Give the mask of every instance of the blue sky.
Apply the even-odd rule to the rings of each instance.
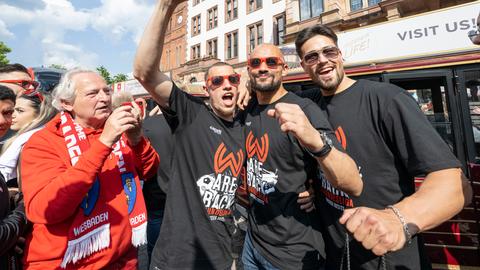
[[[13,51],[6,56],[12,62],[18,62],[28,66],[48,66],[52,64],[59,64],[70,68],[78,66],[89,68],[95,68],[101,65],[105,66],[112,74],[124,73],[128,75],[132,70],[132,63],[137,44],[154,6],[155,0],[11,0],[0,0],[0,40],[7,44]]]

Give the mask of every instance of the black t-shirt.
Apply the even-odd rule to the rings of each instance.
[[[328,118],[346,152],[356,161],[364,182],[364,188],[360,198],[352,198],[331,186],[327,180],[322,179],[322,191],[319,197],[322,219],[328,233],[324,235],[327,255],[327,269],[339,269],[342,253],[346,259],[344,252],[345,230],[338,220],[345,208],[363,206],[381,209],[400,201],[415,192],[414,177],[442,169],[460,167],[459,162],[420,110],[414,99],[404,90],[394,85],[364,80],[359,80],[346,90],[333,96],[319,98],[318,105],[328,114]],[[387,269],[430,269],[431,267],[424,250],[422,238],[418,236],[413,239],[411,244],[399,251],[387,254],[385,258]],[[380,269],[381,260],[371,252],[366,250],[357,241],[350,241],[350,254],[352,269]]]
[[[148,138],[151,144],[159,155],[161,161],[158,168],[156,175],[144,183],[143,190],[143,194],[146,202],[147,212],[151,215],[160,214],[155,211],[160,210],[164,208],[166,195],[170,174],[171,159],[173,148],[173,139],[170,127],[167,123],[163,114],[158,114],[146,118],[143,124],[144,136]]]
[[[243,131],[238,121],[231,122],[225,121],[216,116],[210,108],[205,105],[201,99],[189,95],[181,91],[174,84],[169,102],[169,109],[163,111],[166,119],[172,129],[174,141],[171,172],[164,217],[159,238],[152,255],[151,269],[205,269],[228,269],[232,266],[231,249],[231,235],[233,231],[233,225],[231,213],[231,206],[234,201],[237,182],[245,156]]]
[[[292,134],[282,132],[277,120],[267,115],[268,110],[274,108],[275,104],[282,102],[296,104],[300,106],[316,129],[327,132],[330,138],[336,141],[335,137],[324,113],[310,100],[300,98],[294,94],[288,93],[275,102],[268,105],[259,105],[254,98],[247,110],[247,115],[245,121],[247,164],[247,183],[251,206],[249,217],[249,227],[254,247],[275,266],[284,269],[287,265],[289,269],[318,269],[318,263],[324,258],[320,258],[319,251],[323,252],[323,242],[321,235],[318,213],[314,212],[308,213],[301,209],[297,201],[299,193],[306,190],[306,183],[308,179],[313,179],[317,176],[318,166],[317,161],[305,151],[298,141]]]

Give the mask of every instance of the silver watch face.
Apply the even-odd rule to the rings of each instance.
[[[321,132],[320,135],[324,144],[331,146],[333,146],[333,141],[327,136],[325,132]]]

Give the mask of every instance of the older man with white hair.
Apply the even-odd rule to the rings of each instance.
[[[34,134],[26,144],[22,154],[21,169],[26,212],[29,219],[33,224],[33,233],[28,237],[24,264],[27,269],[137,269],[137,247],[146,243],[146,211],[139,179],[147,179],[155,174],[159,161],[158,155],[141,133],[141,119],[136,104],[111,109],[111,90],[100,75],[90,70],[73,69],[65,74],[53,93],[53,105],[61,112],[40,131]]]

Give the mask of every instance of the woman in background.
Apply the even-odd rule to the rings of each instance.
[[[18,132],[14,136],[7,140],[4,146],[0,159],[0,173],[4,176],[6,183],[17,178],[17,166],[22,147],[31,136],[53,118],[57,112],[55,108],[51,104],[51,99],[47,94],[43,94],[35,90],[29,93],[24,93],[17,97],[13,115],[11,129]],[[13,186],[10,182],[8,186]]]

